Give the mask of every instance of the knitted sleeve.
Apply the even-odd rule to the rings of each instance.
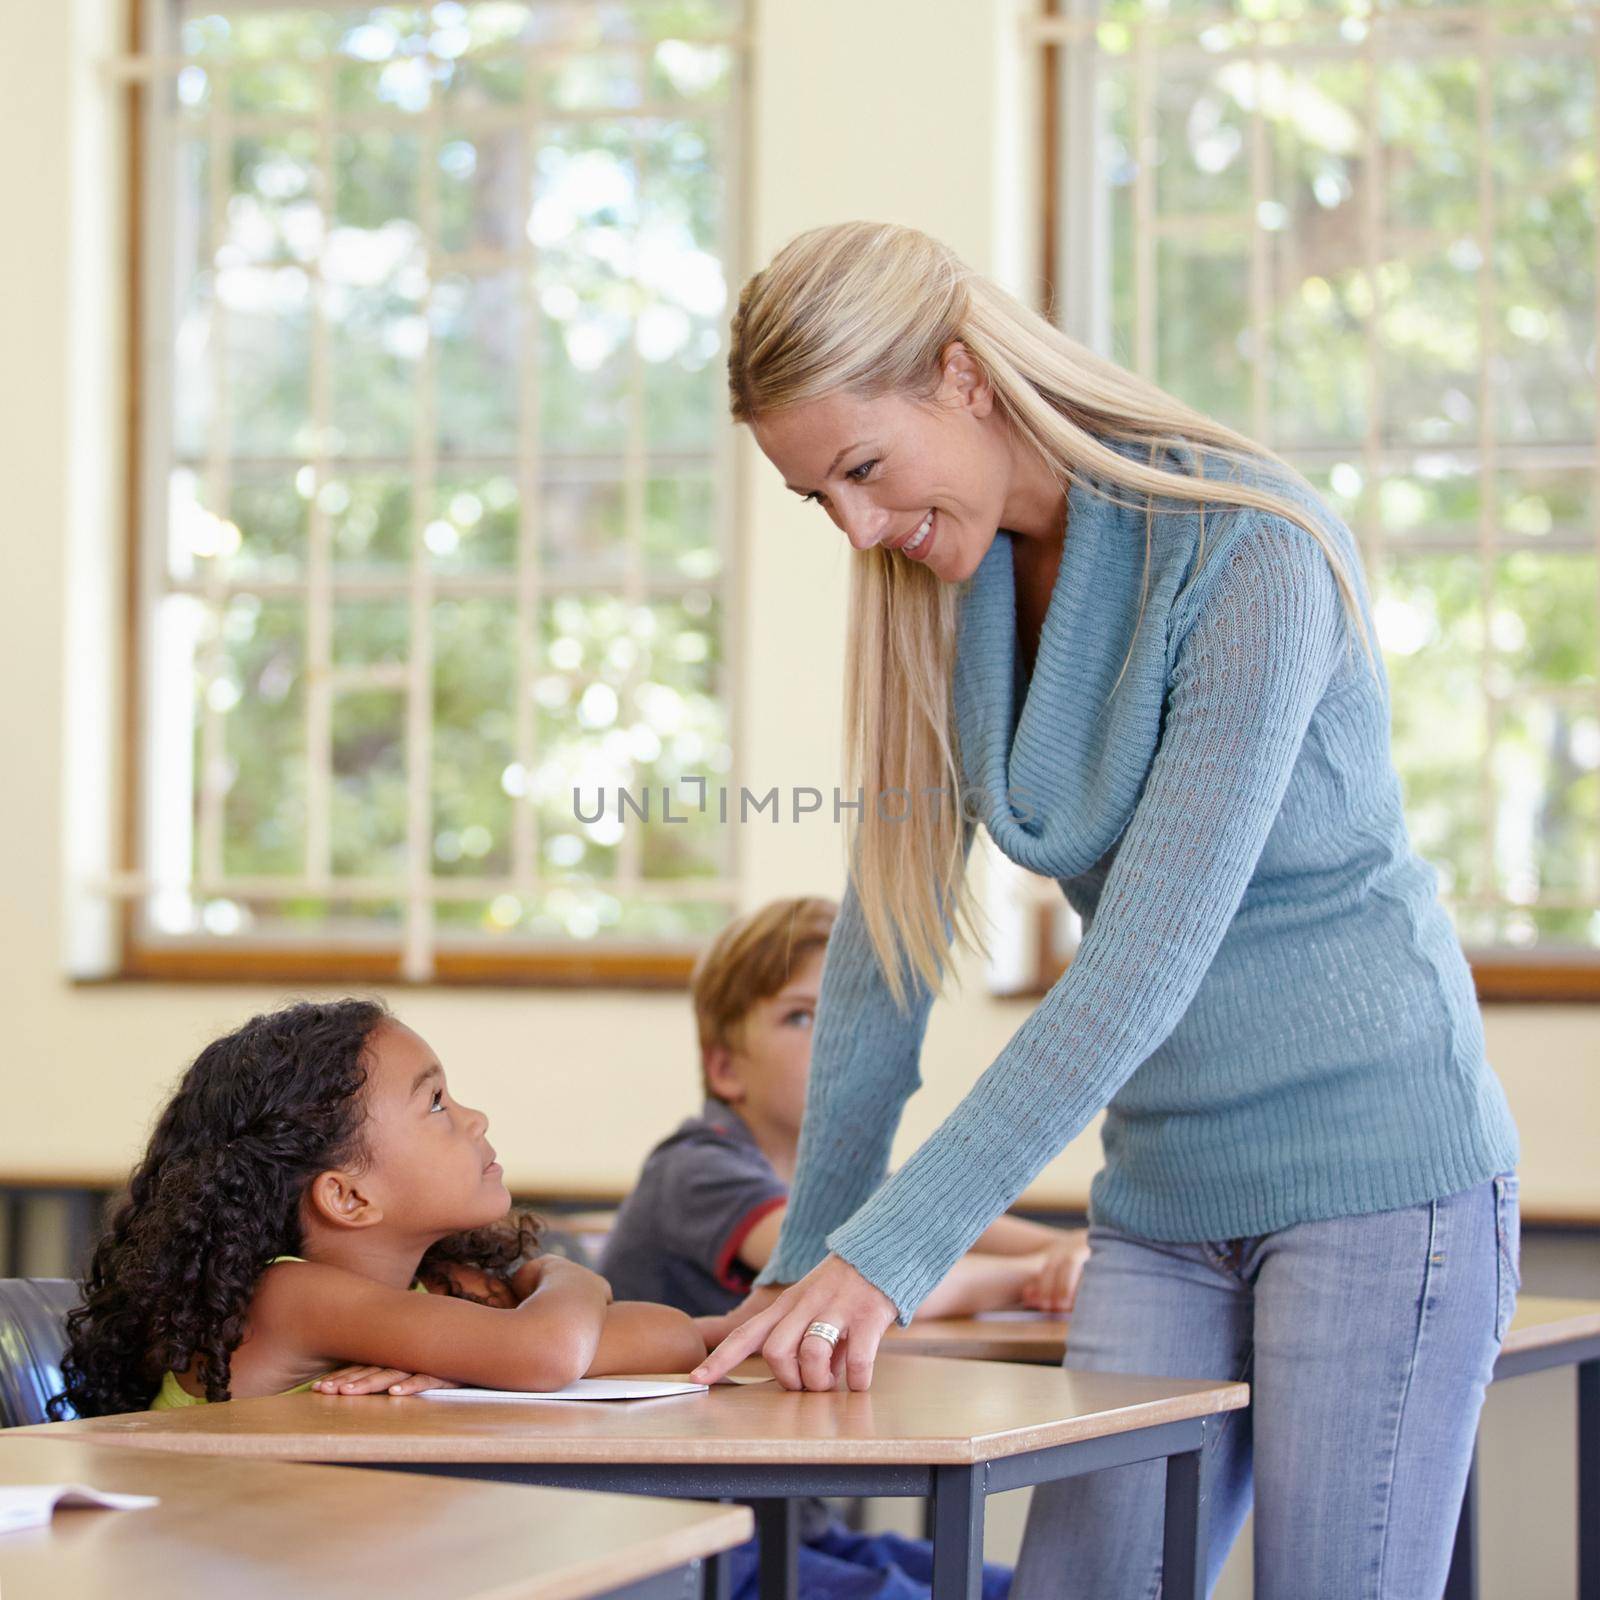
[[[897,1008],[879,964],[852,879],[846,887],[826,948],[814,1028],[810,1071],[796,1173],[777,1248],[755,1283],[796,1281],[825,1256],[827,1232],[858,1208],[882,1181],[905,1102],[920,1085],[919,1056],[934,995],[920,979],[910,974],[907,1011]],[[963,847],[969,853],[976,829],[963,822]]]
[[[915,1056],[927,1015],[913,1029],[845,996],[830,1023],[834,1038],[848,1036],[847,1062],[822,1051],[827,1078],[858,1077],[818,1098],[819,1126],[807,1129],[801,1168],[811,1210],[805,1229],[786,1230],[785,1279],[810,1267],[821,1254],[814,1228],[826,1213],[849,1219],[827,1233],[824,1243],[890,1296],[904,1321],[995,1217],[1006,1209],[1172,1031],[1191,1002],[1241,901],[1283,799],[1309,723],[1350,641],[1342,601],[1326,558],[1308,534],[1282,519],[1251,512],[1232,543],[1208,562],[1180,616],[1160,742],[1088,931],[1072,964],[948,1118],[891,1179],[875,1188],[901,1105],[916,1081]],[[843,1120],[887,1127],[869,1170],[851,1171]]]

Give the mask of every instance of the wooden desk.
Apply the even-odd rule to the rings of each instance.
[[[933,1503],[934,1593],[938,1600],[967,1600],[979,1591],[985,1498],[992,1493],[1147,1459],[1167,1462],[1165,1594],[1172,1600],[1203,1594],[1206,1528],[1200,1514],[1202,1445],[1217,1416],[1248,1405],[1247,1386],[1118,1376],[999,1364],[889,1356],[880,1360],[871,1391],[806,1395],[763,1384],[639,1402],[525,1404],[375,1397],[349,1399],[303,1394],[52,1425],[26,1433],[83,1438],[155,1452],[379,1464],[404,1469],[633,1492],[750,1499],[757,1502],[764,1594],[794,1595],[798,1498],[813,1495],[931,1496]]]
[[[135,1511],[59,1510],[49,1527],[0,1537],[0,1588],[7,1600],[107,1596],[128,1600],[185,1595],[225,1595],[230,1600],[276,1600],[285,1595],[315,1600],[366,1600],[374,1594],[432,1600],[679,1600],[693,1589],[692,1567],[749,1538],[753,1523],[748,1509],[384,1475],[338,1468],[249,1461],[210,1461],[177,1454],[151,1455],[75,1440],[26,1437],[18,1430],[0,1438],[0,1484],[82,1482],[100,1489],[160,1496],[160,1506]]]
[[[1064,1358],[1068,1320],[1043,1314],[1029,1315],[1014,1320],[985,1318],[914,1320],[909,1327],[892,1326],[885,1338],[885,1347],[897,1354],[914,1354],[932,1357],[1014,1362],[1060,1366]]]
[[[982,1360],[1058,1365],[1064,1360],[1069,1319],[1041,1315],[1015,1319],[942,1319],[914,1322],[907,1328],[893,1327],[885,1337],[895,1353]],[[1495,1369],[1495,1381],[1545,1367],[1582,1362],[1587,1342],[1600,1337],[1600,1302],[1528,1296],[1521,1297]]]
[[[1495,1383],[1556,1366],[1574,1366],[1577,1377],[1580,1595],[1586,1600],[1600,1600],[1600,1302],[1523,1295],[1494,1368]],[[1042,1316],[1023,1320],[954,1319],[913,1322],[909,1328],[891,1330],[885,1342],[897,1352],[912,1351],[929,1356],[1057,1365],[1064,1359],[1069,1322]],[[1471,1600],[1478,1592],[1476,1457],[1462,1507],[1445,1600]]]
[[[1600,1302],[1521,1296],[1494,1370],[1493,1381],[1498,1382],[1558,1366],[1572,1366],[1576,1369],[1578,1474],[1578,1592],[1581,1600],[1600,1600]],[[1444,1600],[1474,1600],[1480,1590],[1477,1530],[1477,1458],[1475,1450],[1460,1517]]]

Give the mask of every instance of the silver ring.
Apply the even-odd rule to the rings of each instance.
[[[842,1330],[830,1323],[821,1320],[812,1322],[803,1337],[815,1336],[822,1339],[832,1348],[836,1347],[842,1337]]]

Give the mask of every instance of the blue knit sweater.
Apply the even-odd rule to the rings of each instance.
[[[1428,867],[1410,850],[1389,749],[1388,685],[1349,624],[1328,559],[1304,529],[1256,510],[1208,506],[1203,559],[1197,508],[1155,517],[1146,590],[1144,510],[1117,505],[1081,476],[1069,492],[1068,531],[1030,682],[1019,659],[1011,533],[1000,531],[963,595],[953,689],[964,777],[996,846],[1019,865],[1056,880],[1086,926],[1074,961],[938,1130],[885,1182],[890,1147],[905,1101],[920,1084],[919,1061],[932,995],[916,982],[909,1014],[896,1009],[872,950],[853,889],[847,889],[824,963],[799,1166],[777,1253],[758,1281],[794,1281],[833,1250],[888,1294],[906,1321],[934,1284],[1103,1106],[1105,1164],[1091,1186],[1092,1219],[1153,1239],[1194,1241],[1264,1234],[1299,1222],[1404,1207],[1463,1190],[1516,1163],[1518,1138],[1500,1085],[1489,1067],[1470,973]],[[1351,533],[1307,487],[1266,467],[1253,476],[1311,510],[1361,580]]]

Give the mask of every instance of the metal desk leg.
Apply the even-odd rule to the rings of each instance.
[[[986,1486],[980,1476],[981,1469],[968,1466],[942,1466],[934,1469],[932,1508],[933,1534],[933,1567],[932,1600],[977,1600],[981,1590]]]
[[[700,1600],[730,1600],[731,1586],[728,1556],[726,1551],[704,1558],[701,1564]]]
[[[1477,1600],[1479,1581],[1478,1519],[1477,1510],[1478,1459],[1475,1442],[1458,1521],[1450,1565],[1442,1600]]]
[[[1162,1590],[1163,1600],[1204,1600],[1207,1577],[1208,1509],[1204,1492],[1204,1448],[1167,1457]]]
[[[692,1568],[699,1563],[690,1563],[609,1591],[601,1600],[692,1600],[698,1586],[698,1580]]]
[[[798,1600],[799,1502],[786,1498],[751,1500],[756,1520],[759,1545],[758,1583],[761,1600]]]
[[[1578,1591],[1580,1600],[1600,1600],[1600,1359],[1578,1363]]]
[[[15,1278],[23,1275],[26,1225],[26,1202],[23,1192],[14,1190],[0,1191],[0,1206],[4,1212],[4,1259],[0,1263],[0,1277]]]

